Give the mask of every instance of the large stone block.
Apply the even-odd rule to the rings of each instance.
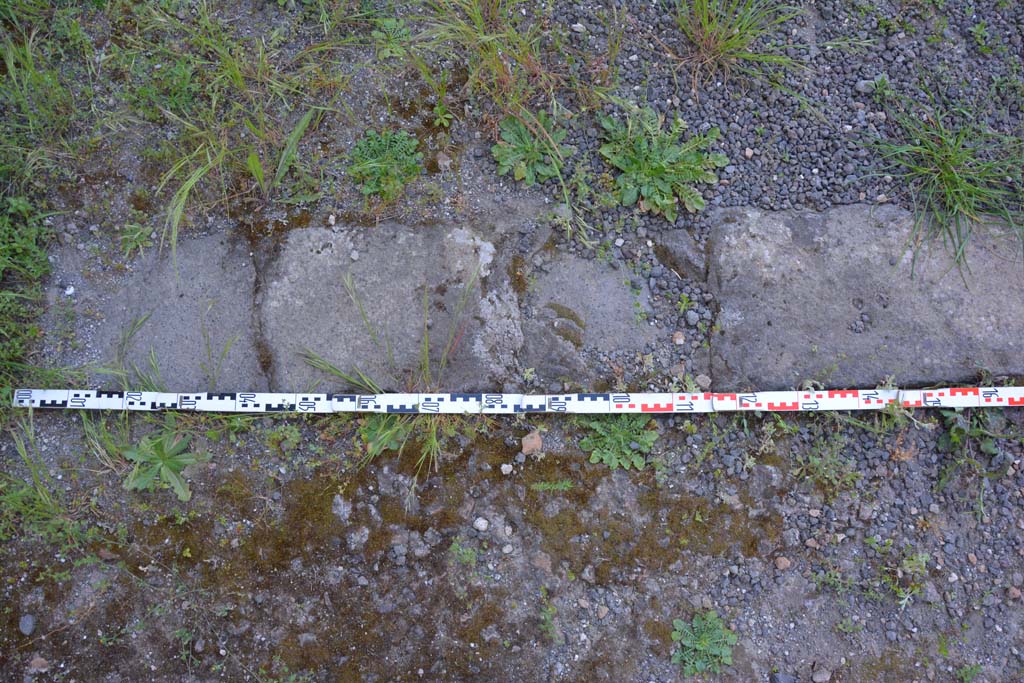
[[[710,246],[709,285],[719,302],[718,332],[712,340],[712,374],[716,390],[780,389],[798,386],[806,380],[818,380],[830,386],[874,386],[891,378],[901,385],[923,385],[936,382],[970,381],[983,369],[998,374],[1024,374],[1024,280],[1019,247],[979,233],[970,239],[966,284],[940,243],[927,245],[919,255],[911,278],[913,254],[905,247],[914,216],[895,207],[855,205],[835,208],[824,213],[768,212],[747,208],[718,210],[712,217],[713,229]]]
[[[634,352],[642,349],[656,337],[656,332],[651,326],[637,321],[637,312],[646,310],[644,305],[649,297],[645,286],[638,296],[632,293],[623,271],[618,271],[601,262],[568,255],[560,255],[538,276],[526,299],[534,314],[524,322],[525,338],[522,356],[523,366],[534,368],[543,381],[564,380],[588,386],[599,377],[594,368],[588,367],[583,352],[588,350],[608,354]]]
[[[178,243],[176,260],[154,248],[132,263],[132,269],[123,275],[96,275],[87,256],[72,247],[63,247],[54,254],[53,303],[43,320],[48,337],[45,353],[52,364],[116,369],[120,361],[129,372],[129,386],[140,386],[132,370],[137,367],[145,376],[159,376],[168,392],[204,391],[265,390],[268,385],[260,366],[259,335],[254,327],[253,298],[257,272],[246,244],[223,234],[184,238]],[[59,317],[75,316],[73,352],[61,349],[62,324]],[[102,386],[117,386],[119,382],[103,372],[95,372],[91,383]],[[73,296],[64,295],[68,285],[74,288]],[[154,358],[158,373],[151,366]]]
[[[483,335],[494,328],[484,314],[506,319],[499,292],[494,292],[481,307],[481,281],[489,275],[495,247],[466,228],[410,228],[396,224],[384,224],[367,231],[341,231],[313,228],[290,232],[265,277],[260,305],[261,326],[272,360],[275,389],[302,391],[325,379],[328,386],[344,385],[307,366],[301,355],[306,350],[316,353],[350,375],[361,372],[388,391],[441,388],[448,390],[491,389],[505,369],[501,362],[508,356]],[[516,345],[515,323],[500,340]],[[429,363],[422,355],[425,341]]]

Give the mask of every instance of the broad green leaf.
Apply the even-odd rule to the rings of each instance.
[[[164,464],[178,471],[182,471],[185,467],[206,461],[208,459],[204,455],[191,453],[181,453],[167,460]]]
[[[133,462],[140,463],[144,463],[149,462],[150,458],[145,455],[146,451],[136,448],[132,448],[124,451],[123,455],[127,459]]]
[[[186,502],[190,499],[191,493],[187,483],[179,473],[166,466],[161,466],[161,478],[169,484],[181,501]]]
[[[173,458],[184,452],[188,447],[191,437],[186,435],[170,435],[170,446],[167,448],[165,442],[165,456],[168,458]]]
[[[160,467],[156,465],[150,465],[148,466],[136,466],[125,481],[124,487],[129,490],[150,490],[153,486]]]

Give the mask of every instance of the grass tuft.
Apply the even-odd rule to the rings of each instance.
[[[300,149],[307,132],[318,125],[325,109],[309,104],[308,92],[327,82],[334,86],[338,79],[321,79],[312,51],[287,59],[279,49],[280,38],[246,37],[218,15],[214,8],[203,2],[192,19],[181,19],[155,6],[138,9],[140,31],[130,39],[123,61],[135,94],[128,100],[133,112],[149,121],[169,126],[174,132],[165,145],[170,149],[160,157],[174,161],[163,174],[157,191],[174,188],[166,214],[160,246],[169,242],[173,258],[181,228],[186,225],[190,207],[199,199],[214,199],[236,209],[261,211],[273,203],[300,204],[320,198],[315,179],[310,176]],[[303,112],[296,120],[295,110]]]
[[[0,541],[8,541],[21,534],[29,533],[37,536],[66,550],[78,548],[97,538],[97,529],[80,520],[77,511],[67,508],[62,489],[50,475],[38,452],[31,413],[28,417],[9,432],[15,447],[29,478],[19,477],[6,471],[0,473]]]
[[[157,190],[158,193],[188,165],[205,156],[205,160],[194,167],[172,196],[160,242],[162,248],[165,241],[169,242],[173,259],[176,265],[176,253],[179,234],[189,200],[196,187],[212,170],[220,165],[224,158],[223,147],[214,153],[204,145],[191,154],[184,157],[164,175]]]
[[[545,65],[541,53],[542,32],[538,23],[523,19],[524,13],[531,5],[523,0],[431,0],[427,3],[428,15],[424,43],[430,49],[453,51],[465,61],[468,73],[467,88],[471,95],[484,94],[502,113],[517,115],[529,108],[529,103],[540,95],[550,95],[562,79]]]
[[[780,3],[775,0],[676,0],[676,23],[692,45],[692,54],[683,60],[692,66],[694,77],[694,91],[699,80],[707,80],[717,75],[727,79],[733,71],[759,79],[764,78],[765,70],[772,67],[791,68],[797,65],[796,60],[782,53],[772,41],[772,36],[781,26],[801,13],[800,8]]]
[[[16,24],[8,31],[4,31],[0,48],[3,76],[0,80],[0,157],[0,182],[22,192],[29,184],[40,184],[39,171],[54,169],[55,144],[61,141],[75,117],[75,103],[71,92],[62,80],[59,71],[43,48],[45,42],[37,29],[22,29]]]
[[[902,142],[882,141],[875,143],[887,165],[887,172],[900,176],[911,190],[916,216],[911,239],[916,251],[926,242],[938,239],[951,251],[955,263],[963,270],[966,266],[966,248],[973,233],[981,225],[1001,223],[1007,234],[1024,246],[1024,140],[997,132],[969,120],[965,113],[957,118],[954,111],[932,111],[921,117],[908,113],[895,113],[893,117],[901,132]]]
[[[34,341],[42,335],[42,331],[35,323],[40,298],[39,283],[50,271],[44,246],[49,234],[42,217],[24,197],[5,197],[0,208],[0,424],[6,422],[14,388],[25,382],[37,382],[39,387],[58,380],[61,371],[35,368],[28,362]]]

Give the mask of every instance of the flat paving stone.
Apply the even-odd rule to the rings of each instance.
[[[891,379],[901,386],[975,380],[982,369],[995,374],[1024,375],[1024,280],[1019,246],[979,233],[970,239],[966,285],[940,242],[926,247],[919,256],[911,278],[913,254],[905,249],[914,216],[893,206],[850,205],[821,213],[767,212],[749,208],[718,209],[711,217],[709,285],[719,304],[718,331],[712,342],[712,375],[715,391],[797,388],[804,380],[817,380],[828,386],[872,387]]]
[[[593,368],[589,367],[582,352],[627,353],[641,349],[656,338],[656,331],[637,317],[638,312],[645,311],[650,298],[645,285],[637,295],[632,293],[622,271],[616,270],[603,263],[562,253],[546,266],[545,272],[539,274],[527,298],[534,313],[524,324],[523,366],[533,368],[542,381],[562,380],[586,385],[597,377]]]
[[[42,323],[48,334],[44,352],[52,364],[114,368],[122,345],[124,365],[129,372],[136,366],[143,374],[155,375],[150,362],[154,357],[163,384],[168,391],[265,390],[268,385],[260,366],[258,335],[254,327],[253,302],[256,271],[246,244],[223,234],[181,238],[178,245],[176,264],[166,249],[161,254],[155,247],[133,262],[128,273],[116,276],[97,273],[91,258],[72,247],[62,247],[54,253],[49,307]],[[97,386],[118,386],[109,375],[94,371],[91,383]],[[73,341],[62,340],[62,318],[74,320]],[[122,343],[128,329],[149,315],[126,345]]]
[[[318,384],[341,388],[345,383],[310,367],[301,355],[308,350],[322,357],[350,376],[362,372],[385,390],[486,390],[492,388],[506,370],[509,357],[500,347],[505,344],[517,345],[514,311],[506,310],[498,288],[489,288],[489,297],[481,298],[481,283],[490,278],[495,246],[466,227],[445,228],[438,226],[415,229],[398,224],[383,224],[372,228],[330,229],[312,228],[290,232],[265,276],[260,305],[261,328],[272,359],[272,383],[275,390],[305,390]],[[513,317],[512,330],[492,320]],[[423,346],[426,339],[430,363],[423,361]],[[495,324],[505,335],[495,335]]]

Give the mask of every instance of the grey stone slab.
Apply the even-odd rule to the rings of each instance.
[[[370,229],[305,229],[290,233],[265,277],[260,306],[261,325],[271,357],[274,389],[302,390],[318,384],[340,388],[344,383],[306,365],[301,352],[311,350],[350,375],[360,370],[387,391],[439,388],[446,390],[485,390],[493,388],[506,372],[521,339],[516,311],[507,291],[492,274],[495,246],[468,227],[409,227],[397,224],[383,224]],[[429,365],[421,360],[425,337],[429,348]]]
[[[568,380],[586,385],[596,378],[592,368],[587,366],[583,352],[629,353],[643,348],[655,339],[655,330],[637,319],[637,312],[647,312],[649,305],[649,294],[644,286],[638,296],[631,292],[625,272],[596,261],[563,254],[546,264],[545,272],[538,274],[528,296],[533,313],[532,317],[524,322],[524,344],[521,357],[523,366],[534,369],[539,379],[546,383],[555,380]]]
[[[164,383],[170,391],[199,390],[261,390],[268,385],[261,369],[257,332],[253,327],[253,300],[256,272],[245,244],[234,242],[222,234],[183,240],[177,248],[177,271],[170,257],[155,258],[147,267],[137,270],[122,290],[109,300],[116,305],[109,319],[117,321],[118,335],[135,320],[148,313],[148,319],[129,345],[127,357],[134,365],[147,369],[151,349],[157,360]]]
[[[125,368],[134,366],[151,375],[150,354],[155,357],[164,386],[170,391],[240,390],[245,389],[265,390],[267,384],[260,367],[257,331],[253,327],[253,301],[256,272],[247,247],[223,234],[182,238],[177,247],[177,271],[168,250],[151,249],[130,264],[130,270],[122,275],[99,275],[93,258],[72,247],[62,247],[53,255],[54,273],[51,282],[51,304],[43,322],[48,338],[44,355],[54,364],[114,367],[123,336],[136,320],[149,316],[125,348]],[[74,320],[74,343],[62,343],[61,318]],[[111,376],[95,373],[92,380],[95,385],[117,386]],[[65,294],[73,286],[74,294]]]
[[[905,247],[914,217],[896,207],[855,205],[835,208],[825,213],[765,212],[748,208],[720,210],[713,214],[708,283],[720,306],[717,322],[721,332],[712,341],[712,376],[716,390],[779,389],[799,386],[804,380],[819,380],[830,386],[874,386],[891,378],[903,386],[974,379],[982,368],[996,374],[1024,374],[1024,279],[1019,248],[980,233],[972,237],[968,251],[969,272],[966,286],[940,243],[924,249],[911,279],[912,254]]]
[[[697,281],[704,281],[706,277],[706,252],[694,239],[688,230],[681,228],[677,228],[665,232],[660,238],[654,249],[658,259],[661,263],[674,270],[678,275]]]

